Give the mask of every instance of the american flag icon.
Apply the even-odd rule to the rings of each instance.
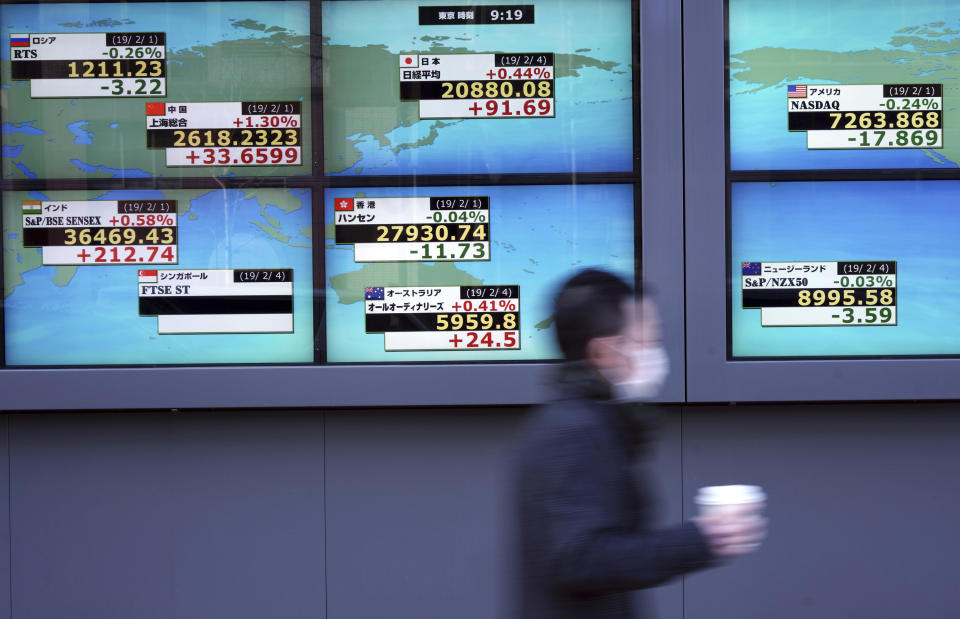
[[[788,98],[807,98],[807,85],[788,85],[787,90]]]

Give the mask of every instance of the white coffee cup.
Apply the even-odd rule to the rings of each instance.
[[[700,488],[694,498],[700,515],[714,515],[727,516],[735,520],[761,518],[766,504],[766,496],[761,487],[752,485],[727,485],[704,487]],[[760,544],[752,544],[741,549],[751,551],[755,550]]]
[[[694,499],[700,515],[724,515],[724,514],[759,517],[761,515],[766,502],[766,496],[761,487],[753,485],[726,485],[703,487],[699,489]]]

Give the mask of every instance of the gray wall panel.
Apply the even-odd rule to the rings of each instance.
[[[509,482],[512,437],[522,422],[522,409],[377,413],[373,411],[332,413],[328,417],[326,446],[328,616],[332,619],[375,619],[386,616],[423,619],[501,619],[513,601],[514,575],[512,561],[515,548]],[[641,464],[659,502],[658,522],[675,525],[682,517],[680,430],[679,407],[666,408],[648,458]],[[682,582],[658,590],[646,603],[655,606],[661,619],[681,619]]]
[[[656,430],[648,459],[640,463],[642,470],[646,472],[657,504],[655,512],[657,526],[671,526],[680,523],[683,518],[682,453],[681,412],[680,406],[664,406],[659,408],[659,416],[656,422]],[[649,596],[649,604],[658,619],[683,619],[683,580],[679,579],[671,583],[657,588]]]
[[[663,402],[681,402],[685,400],[685,371],[684,313],[676,310],[684,306],[684,238],[683,234],[684,208],[682,121],[682,96],[683,88],[681,14],[679,2],[642,2],[640,18],[641,69],[641,92],[657,94],[645,96],[640,110],[642,175],[641,233],[643,282],[656,291],[656,300],[661,312],[664,345],[671,359],[672,369],[657,398]]]
[[[56,617],[111,619],[241,617],[323,617],[323,542],[322,417],[318,414],[169,414],[110,415],[16,415],[11,417],[12,510],[14,615],[17,619]]]
[[[13,618],[303,617],[341,619],[502,619],[510,602],[512,526],[506,483],[511,439],[519,424],[521,408],[457,410],[354,410],[329,413],[326,436],[319,414],[264,413],[90,415],[11,415],[11,524],[13,565]],[[960,503],[954,484],[960,472],[955,443],[960,431],[960,404],[705,406],[667,407],[646,469],[659,501],[658,524],[671,524],[692,515],[692,495],[700,485],[749,481],[763,485],[770,495],[771,536],[760,553],[659,589],[651,597],[660,619],[955,617],[960,598],[953,583],[954,559],[960,549],[952,524]]]
[[[9,505],[9,438],[8,433],[9,415],[1,415],[0,420],[0,619],[10,619],[11,615],[10,564]]]
[[[906,403],[883,405],[684,407],[684,486],[691,491],[702,485],[743,482],[763,484],[769,495],[770,537],[759,553],[687,580],[685,619],[849,618],[906,617],[933,619],[956,617],[960,599],[955,582],[956,558],[960,552],[960,539],[955,532],[956,514],[960,509],[956,483],[960,471],[956,437],[960,434],[960,405]]]
[[[386,617],[428,619],[489,619],[503,617],[509,605],[510,531],[507,484],[510,440],[518,426],[518,409],[443,410],[417,411],[408,409],[393,412],[349,411],[328,414],[326,451],[328,615],[331,619],[380,619]]]

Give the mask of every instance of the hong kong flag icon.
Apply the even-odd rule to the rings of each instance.
[[[418,55],[400,55],[399,59],[400,61],[399,63],[401,68],[405,67],[416,68],[419,64],[419,59]]]
[[[337,198],[334,205],[335,211],[354,211],[354,198]]]

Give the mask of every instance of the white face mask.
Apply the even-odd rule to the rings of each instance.
[[[657,394],[669,372],[669,361],[665,350],[661,345],[653,348],[639,348],[628,353],[631,358],[632,369],[630,375],[620,380],[610,380],[613,400],[620,402],[636,402],[648,400]]]

